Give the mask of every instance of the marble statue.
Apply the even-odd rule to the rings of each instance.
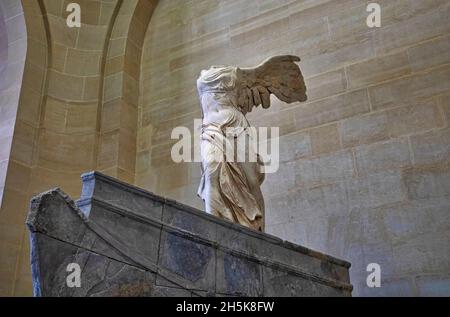
[[[214,66],[202,71],[197,81],[197,85],[202,111],[201,153],[202,165],[202,176],[198,194],[204,201],[206,212],[253,229],[264,232],[264,201],[260,187],[265,177],[262,168],[263,163],[257,152],[255,160],[236,160],[236,152],[241,149],[237,143],[250,129],[250,125],[245,116],[249,112],[260,105],[265,109],[270,106],[270,97],[272,93],[280,100],[287,103],[307,101],[306,89],[301,71],[296,63],[300,61],[299,57],[288,55],[271,57],[256,67],[250,68],[242,68],[231,66]],[[245,157],[250,157],[251,147],[245,147]],[[233,155],[227,155],[231,147]]]

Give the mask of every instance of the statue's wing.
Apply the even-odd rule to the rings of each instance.
[[[282,55],[269,58],[258,66],[253,68],[238,68],[237,73],[239,86],[238,87],[238,105],[244,114],[251,111],[253,107],[261,105],[265,108],[270,107],[270,95],[273,94],[279,99],[287,103],[291,103],[299,101],[302,102],[307,100],[305,83],[299,67],[296,63],[300,61],[300,57],[289,55]]]

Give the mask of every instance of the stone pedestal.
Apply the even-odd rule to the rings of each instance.
[[[31,208],[27,221],[30,231],[32,255],[31,260],[35,296],[264,296],[351,296],[352,287],[349,281],[349,263],[282,240],[270,235],[253,231],[241,226],[224,221],[198,210],[164,198],[96,172],[82,175],[83,185],[81,197],[76,203],[60,190],[55,188],[32,199]],[[68,287],[67,277],[73,273],[70,262],[80,266],[80,287]]]

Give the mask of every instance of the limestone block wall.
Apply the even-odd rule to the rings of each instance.
[[[202,209],[202,202],[195,196],[200,174],[199,163],[174,164],[170,157],[170,149],[176,140],[171,140],[170,133],[175,126],[185,126],[193,130],[193,119],[201,116],[194,82],[201,69],[213,64],[255,65],[270,55],[291,53],[302,57],[300,65],[305,75],[309,99],[307,103],[287,105],[277,102],[268,110],[259,109],[248,117],[255,126],[280,126],[280,171],[267,176],[265,184],[267,231],[282,238],[352,261],[351,281],[355,288],[353,295],[420,295],[449,294],[450,173],[450,23],[450,3],[446,0],[379,0],[382,10],[382,28],[369,29],[366,24],[366,0],[254,0],[232,0],[178,1],[162,0],[156,8],[146,35],[141,66],[141,89],[136,164],[136,185]],[[382,272],[382,288],[371,289],[366,286],[367,264],[380,263]]]
[[[31,83],[30,79],[24,76],[24,69],[31,66],[33,62],[31,58],[25,63],[27,52],[27,31],[25,25],[24,12],[27,8],[23,7],[19,1],[6,0],[0,2],[0,205],[1,209],[0,216],[0,291],[5,285],[9,288],[14,278],[18,256],[24,233],[23,220],[17,214],[16,207],[23,207],[22,214],[26,216],[26,203],[20,201],[24,198],[22,185],[26,182],[30,172],[20,164],[18,151],[13,147],[21,137],[14,135],[14,131],[22,128],[25,132],[29,129],[26,120],[27,114],[19,110],[19,103],[22,102],[21,95],[22,82]],[[26,152],[25,147],[21,149]],[[12,174],[7,172],[13,170]]]
[[[8,0],[0,2],[0,206],[2,205],[2,201],[10,155],[17,112],[18,107],[26,54],[27,40],[27,33],[24,24],[24,20],[23,9],[20,3]]]
[[[140,54],[144,37],[156,0],[82,0],[78,1],[60,0],[6,0],[1,2],[3,13],[11,14],[11,19],[4,19],[9,38],[17,47],[4,64],[4,50],[0,49],[1,87],[10,82],[13,89],[15,80],[20,99],[16,106],[17,118],[7,121],[7,107],[12,99],[2,91],[0,95],[1,127],[0,149],[9,160],[0,215],[0,295],[32,295],[29,255],[29,243],[24,224],[30,198],[37,193],[59,186],[76,198],[81,191],[80,173],[97,169],[131,183],[134,179],[134,171],[137,117],[137,103]],[[69,28],[66,23],[67,6],[71,1],[81,5],[81,28]],[[19,80],[18,61],[26,55],[23,79]],[[3,155],[0,159],[0,176],[5,174]],[[10,154],[2,144],[12,142]],[[4,37],[0,34],[0,43],[4,43]],[[23,8],[23,15],[15,8]],[[24,40],[13,42],[15,38]]]
[[[97,160],[98,170],[133,184],[135,171],[137,133],[140,65],[144,35],[157,2],[153,0],[140,1],[134,0],[122,2],[112,32],[105,64],[103,97],[100,112],[101,120],[100,124],[99,146]]]
[[[15,239],[16,246],[11,249],[13,265],[4,266],[12,272],[4,277],[9,280],[2,284],[2,294],[30,294],[31,275],[29,265],[29,245],[23,222],[30,197],[50,187],[61,186],[74,193],[80,191],[79,174],[95,167],[95,151],[97,140],[97,112],[103,50],[115,2],[86,1],[82,5],[82,12],[90,13],[82,16],[82,28],[68,28],[66,24],[66,6],[71,1],[45,0],[43,1],[23,1],[27,29],[31,32],[28,38],[29,47],[19,109],[24,117],[17,120],[11,157],[18,165],[9,167],[6,188],[11,188],[17,192],[16,198],[11,194],[5,197],[9,202],[7,206],[3,206],[2,218],[5,222],[13,223],[21,239]]]

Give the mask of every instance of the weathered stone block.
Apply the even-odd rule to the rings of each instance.
[[[294,53],[303,57],[302,73],[307,77],[309,77],[343,67],[351,62],[364,60],[375,57],[375,46],[372,34],[368,33],[368,35],[363,38],[351,37],[346,38],[344,42],[337,43],[331,40],[320,42],[316,49],[311,51],[305,56],[302,50],[294,50]]]
[[[350,117],[359,114],[369,112],[369,103],[366,89],[357,91],[336,96],[335,96],[322,100],[301,105],[295,108],[295,121],[298,129],[302,129],[312,127]]]
[[[441,96],[439,99],[440,104],[445,116],[448,125],[450,125],[450,94],[448,94]]]
[[[99,237],[107,241],[113,241],[117,242],[116,249],[126,257],[134,254],[139,264],[150,266],[156,262],[158,257],[159,241],[161,234],[161,223],[149,221],[147,219],[135,214],[105,205],[103,206],[97,203],[92,204],[89,217],[90,225],[96,232]],[[92,248],[95,252],[99,248],[98,243],[102,241],[98,239]]]
[[[417,169],[413,169],[405,171],[403,176],[409,198],[413,200],[434,198],[448,196],[450,195],[450,171],[445,167],[437,167],[423,170]]]
[[[294,161],[300,158],[310,156],[311,154],[311,142],[309,134],[305,133],[295,133],[280,137],[279,142],[280,162],[287,162]]]
[[[412,136],[411,139],[411,144],[414,160],[415,165],[422,165],[439,163],[449,161],[450,159],[450,129],[443,129],[445,130],[432,131],[424,134]]]
[[[124,190],[131,186],[116,180],[108,176],[93,172],[95,173],[87,173],[82,175],[83,183],[83,189],[79,200],[77,204],[84,213],[88,214],[90,210],[90,205],[95,201],[102,203],[102,201],[124,209],[132,210],[142,216],[160,220],[162,216],[162,207],[163,199],[151,193],[143,191],[134,186],[134,190]]]
[[[344,68],[339,70],[333,71],[321,74],[320,75],[305,79],[305,81],[308,91],[308,100],[312,101],[345,92],[347,88],[347,80]],[[304,38],[299,41],[303,42]]]
[[[223,246],[237,254],[241,253],[241,257],[247,257],[249,261],[253,261],[257,262],[266,261],[270,262],[275,267],[282,267],[286,270],[309,276],[319,276],[326,280],[327,279],[338,281],[342,281],[346,280],[348,272],[342,267],[343,263],[336,259],[292,244],[275,237],[267,236],[262,239],[258,235],[253,235],[245,231],[230,231],[224,226],[218,226],[218,235],[223,237]]]
[[[349,38],[365,38],[371,33],[369,28],[367,28],[366,19],[366,5],[361,3],[350,3],[345,5],[345,9],[333,12],[330,12],[328,19],[330,37],[335,41],[341,42]],[[383,22],[385,22],[385,18],[383,15]],[[385,8],[384,4],[382,8]]]
[[[412,47],[408,50],[408,54],[411,65],[412,71],[420,71],[424,69],[429,68],[450,62],[450,38],[446,37],[443,37]]]
[[[270,225],[266,225],[265,230],[268,233],[280,237],[281,239],[285,239],[288,237],[294,237],[296,238],[289,240],[296,244],[307,244],[306,231],[306,224],[301,221],[290,220],[289,222],[278,222],[270,221]],[[267,215],[266,218],[267,220]]]
[[[79,171],[87,169],[94,164],[94,160],[95,134],[77,135],[55,133],[50,130],[40,133],[40,150],[38,158],[39,166],[52,170],[62,171],[63,172],[68,170]],[[66,116],[63,120],[69,120]]]
[[[346,120],[340,121],[340,129],[342,140],[342,145],[346,147],[374,142],[387,139],[389,135],[387,127],[388,121],[388,114],[384,112],[374,113],[366,115],[353,117]]]
[[[341,147],[339,132],[336,124],[332,124],[330,125],[323,126],[316,128],[312,129],[310,132],[311,137],[312,151],[314,155],[319,155],[325,153],[333,152],[339,150]]]
[[[263,288],[261,280],[261,266],[256,262],[225,252],[219,251],[217,255],[217,285],[216,285],[218,293],[242,296],[249,296],[254,297],[263,295]]]
[[[328,183],[352,177],[354,172],[353,167],[352,154],[348,151],[341,151],[336,153],[322,155],[316,158],[308,159],[303,159],[296,162],[296,184],[299,185],[310,184],[308,185],[323,183]]]
[[[389,204],[403,201],[406,197],[404,185],[402,183],[402,174],[398,171],[390,171],[386,172],[383,172],[365,175],[359,178],[346,181],[346,187],[347,187],[349,203],[351,207],[377,207],[385,204]]]
[[[448,20],[448,13],[449,7],[441,3],[436,4],[427,10],[420,8],[421,4],[414,3],[416,13],[411,16],[410,19],[403,21],[400,23],[395,23],[387,27],[382,29],[375,33],[375,38],[377,50],[377,54],[386,54],[400,48],[424,41],[438,36],[442,34],[446,34],[449,30],[448,23],[444,22]],[[416,29],[416,32],[408,32],[412,29]],[[424,2],[425,8],[430,3]],[[429,22],[433,20],[433,24]],[[420,12],[423,14],[418,14]]]
[[[442,127],[444,124],[439,108],[433,100],[427,100],[410,106],[400,107],[380,112],[371,113],[363,116],[355,117],[340,122],[340,130],[342,138],[342,144],[345,147],[385,140],[391,138],[429,130],[438,127]]]
[[[303,57],[308,56],[312,56],[319,48],[324,46],[329,40],[329,31],[326,19],[322,16],[316,18],[310,21],[305,20],[306,17],[300,18],[295,18],[295,14],[290,15],[290,24],[289,41],[296,52],[301,53],[298,55]],[[313,74],[317,74],[317,72],[313,72]]]
[[[375,86],[369,88],[369,92],[372,108],[376,110],[397,107],[400,105],[408,105],[436,95],[438,95],[448,91],[450,83],[450,67],[441,67],[429,72],[417,74],[394,80]]]
[[[392,246],[393,252],[393,266],[396,275],[414,274],[414,272],[419,272],[422,274],[432,274],[438,272],[444,276],[448,273],[448,259],[450,256],[450,252],[448,249],[448,230],[446,231],[430,232],[422,234]]]
[[[309,204],[309,210],[304,212],[303,216],[315,214],[315,215],[322,216],[345,215],[348,211],[349,207],[348,200],[348,196],[346,182],[343,182],[338,182],[330,184],[326,184],[318,186],[314,186],[303,190],[304,195],[299,195],[301,200],[302,200]],[[304,203],[299,205],[299,209],[304,209]]]
[[[295,168],[298,162],[288,162],[284,164],[280,164],[278,171],[275,173],[267,175],[266,179],[262,186],[263,193],[269,196],[273,196],[282,193],[284,193],[294,188],[296,183]]]
[[[263,281],[265,296],[274,297],[309,297],[309,292],[313,289],[321,293],[328,297],[336,297],[345,296],[346,291],[341,292],[332,287],[309,280],[303,278],[299,276],[294,278],[285,272],[270,268],[264,267],[263,272]]]
[[[230,226],[226,225],[219,225],[217,228],[217,234],[221,239],[221,245],[229,250],[234,250],[239,253],[240,251],[247,255],[255,257],[257,255],[262,256],[266,255],[272,251],[270,248],[263,248],[265,240],[261,239],[258,239],[258,236],[254,235],[253,232],[248,232],[244,230],[229,230]],[[266,242],[279,243],[283,240],[278,238],[270,236],[265,236]]]
[[[430,129],[443,126],[444,122],[439,109],[434,101],[423,101],[408,107],[404,107],[393,109],[389,111],[388,110],[389,120],[388,119],[390,135],[393,136],[400,136],[421,131],[425,131]]]
[[[307,188],[302,188],[275,196],[268,195],[266,201],[267,210],[266,217],[266,222],[271,225],[286,223],[297,221],[311,224],[315,218],[337,216],[346,216],[350,207],[346,182],[341,181],[330,184],[314,185]],[[277,236],[283,236],[283,232],[279,232]],[[297,235],[303,235],[299,231]]]
[[[215,280],[216,260],[214,248],[208,243],[195,239],[180,235],[175,232],[169,232],[163,231],[161,238],[161,247],[159,257],[158,266],[165,270],[173,273],[177,275],[176,280],[168,280],[166,274],[159,272],[157,279],[157,285],[167,286],[171,286],[175,285],[179,287],[188,286],[187,289],[200,290],[214,292],[215,288]]]
[[[402,168],[411,164],[410,154],[408,140],[406,139],[396,139],[391,141],[376,143],[364,146],[357,147],[355,150],[355,154],[358,173],[361,174],[370,173],[385,170]]]
[[[170,201],[169,203],[164,205],[163,215],[162,220],[163,223],[171,226],[188,232],[194,234],[199,235],[206,238],[210,241],[217,241],[216,233],[217,229],[216,228],[217,226],[215,222],[209,221],[197,214],[198,210],[191,208],[196,212],[191,214],[184,213],[186,206],[177,205],[176,201]]]
[[[394,244],[419,236],[429,230],[433,232],[445,232],[450,226],[450,214],[448,211],[450,208],[450,197],[433,199],[423,199],[405,203],[397,206],[390,206],[376,212],[380,214],[383,222],[380,226],[385,229],[387,234],[386,238],[390,240]]]
[[[449,0],[379,0],[382,10],[382,28],[367,28],[367,2],[359,0],[258,1],[255,6],[248,6],[246,0],[230,1],[203,1],[193,4],[176,5],[170,1],[160,0],[157,11],[152,18],[152,31],[147,33],[142,61],[143,87],[153,87],[143,92],[143,126],[156,126],[158,143],[153,143],[152,167],[138,175],[139,184],[192,205],[196,204],[194,188],[199,182],[185,176],[184,166],[172,172],[167,166],[168,140],[172,128],[179,125],[191,126],[193,120],[188,114],[199,107],[195,91],[186,91],[186,85],[192,84],[200,69],[210,63],[249,66],[277,52],[296,54],[302,58],[300,65],[305,75],[310,103],[303,105],[295,104],[286,108],[269,108],[267,115],[254,110],[251,120],[261,126],[276,125],[289,140],[281,151],[280,158],[284,163],[311,157],[314,144],[316,154],[322,138],[309,138],[310,130],[337,122],[344,148],[364,145],[351,150],[356,158],[358,181],[328,178],[325,184],[295,184],[296,166],[282,164],[278,173],[268,175],[263,187],[267,210],[267,229],[281,237],[351,259],[356,264],[352,273],[353,283],[360,285],[356,294],[375,295],[382,290],[366,288],[366,259],[361,251],[363,242],[351,238],[366,236],[385,243],[405,241],[427,230],[436,230],[429,222],[435,222],[434,211],[442,219],[446,206],[437,206],[433,200],[444,199],[450,196],[409,200],[406,194],[404,178],[399,178],[398,172],[409,168],[403,140],[410,139],[412,152],[417,153],[415,168],[427,168],[435,164],[445,164],[445,140],[431,132],[446,127],[450,123],[448,58]],[[371,106],[365,113],[357,112],[342,116],[338,96],[348,94],[345,70],[350,84],[369,90]],[[347,218],[357,208],[366,209],[381,216],[370,218],[379,227],[367,225],[360,235],[354,233],[362,230],[356,217]],[[375,262],[389,258],[382,266],[384,272],[393,269],[392,252],[378,247],[366,247],[366,251],[377,255],[369,259]],[[309,108],[311,104],[320,106],[310,110],[311,117],[293,115],[294,108]],[[404,77],[405,65],[407,54],[412,73]],[[234,37],[233,44],[239,47],[239,54],[232,54],[230,36]],[[331,99],[328,111],[320,109],[327,99]],[[404,111],[386,112],[401,107],[407,107]],[[189,185],[192,195],[182,193]],[[288,15],[288,26],[280,22]],[[187,121],[180,119],[180,113],[186,114]],[[340,237],[342,232],[352,232],[348,236]],[[445,113],[447,122],[438,120]],[[432,103],[441,100],[438,109]],[[391,276],[397,279],[406,276]]]
[[[371,85],[380,82],[397,77],[403,76],[409,74],[411,71],[409,63],[408,56],[405,52],[395,54],[376,58],[372,60],[366,61],[351,65],[347,69],[347,74],[350,88],[354,88]]]
[[[383,296],[388,297],[392,296],[401,297],[410,297],[415,296],[413,284],[412,280],[407,278],[403,278],[405,279],[400,279],[384,281],[382,279],[381,286],[375,295],[376,289],[370,289],[366,287],[364,294],[366,296]]]
[[[79,203],[83,211],[66,195],[58,189],[37,196],[33,201],[27,222],[31,232],[32,269],[35,296],[207,296],[216,295],[267,296],[271,294],[263,285],[262,272],[266,268],[284,271],[282,281],[292,281],[293,285],[307,285],[309,291],[303,286],[302,291],[289,294],[314,296],[323,295],[349,296],[352,288],[349,282],[349,263],[282,240],[217,218],[173,201],[162,198],[98,173],[92,173],[82,176],[84,181],[82,199]],[[83,268],[80,288],[69,288],[66,284],[68,263],[77,263]],[[157,209],[157,217],[143,209],[144,205]],[[264,285],[271,285],[269,279]]]
[[[53,190],[53,191],[45,193],[32,199],[30,206],[31,209],[26,221],[31,231],[36,232],[42,232],[52,237],[58,237],[69,243],[76,244],[82,241],[85,230],[81,225],[85,218],[83,214],[77,214],[76,210],[73,202],[68,201],[69,197],[58,190]]]
[[[432,276],[420,276],[416,278],[416,283],[420,296],[444,297],[450,297],[450,277],[435,276],[431,275]]]
[[[310,206],[308,202],[305,198],[305,194],[301,191],[297,190],[292,192],[277,194],[271,193],[270,190],[266,196],[265,194],[265,205],[267,210],[274,211],[276,210],[276,212],[266,212],[265,217],[265,222],[272,225],[284,223],[287,221],[291,221],[297,218],[301,218],[304,214],[310,210]]]

